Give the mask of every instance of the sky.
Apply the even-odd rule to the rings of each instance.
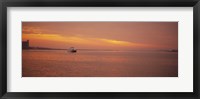
[[[33,47],[59,48],[66,49],[70,47],[74,47],[78,49],[112,49],[139,50],[137,49],[146,50],[159,50],[178,49],[178,22],[22,22],[22,41],[29,40],[30,42],[30,46]]]

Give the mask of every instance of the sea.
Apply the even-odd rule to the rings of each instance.
[[[32,49],[28,50],[22,50],[22,77],[178,77],[178,52],[156,51],[142,51],[138,50],[134,51],[117,51],[95,50],[78,50],[77,53],[71,53],[66,50],[35,50]]]

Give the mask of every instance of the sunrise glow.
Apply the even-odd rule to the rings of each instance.
[[[115,48],[130,49],[156,49],[175,48],[177,45],[177,43],[172,43],[172,42],[177,40],[177,34],[173,34],[173,33],[178,31],[172,27],[177,27],[176,23],[171,24],[153,23],[152,24],[148,23],[134,23],[124,22],[114,23],[116,22],[111,23],[107,23],[89,22],[80,22],[72,23],[68,22],[64,23],[50,22],[42,22],[44,23],[36,22],[23,22],[22,26],[22,40],[30,40],[30,45],[38,47],[61,48],[66,48],[71,46],[75,46],[79,48],[99,49],[100,48],[111,49]],[[139,29],[141,24],[143,25],[141,26],[153,27],[151,28],[146,30],[140,29],[142,30],[137,30]],[[162,39],[170,39],[170,41],[165,40],[163,43]],[[164,28],[172,28],[170,31]],[[172,34],[171,37],[167,34],[168,33]],[[74,26],[75,27],[71,27],[70,24]],[[157,28],[157,27],[161,27],[162,28]]]

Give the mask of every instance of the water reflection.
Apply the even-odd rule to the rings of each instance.
[[[22,71],[22,76],[25,77],[178,77],[178,53],[170,52],[165,52],[143,51],[80,51],[77,53],[69,53],[64,50],[23,50]]]

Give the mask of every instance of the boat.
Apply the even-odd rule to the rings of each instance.
[[[73,47],[70,47],[68,50],[68,52],[75,53],[78,51]]]

